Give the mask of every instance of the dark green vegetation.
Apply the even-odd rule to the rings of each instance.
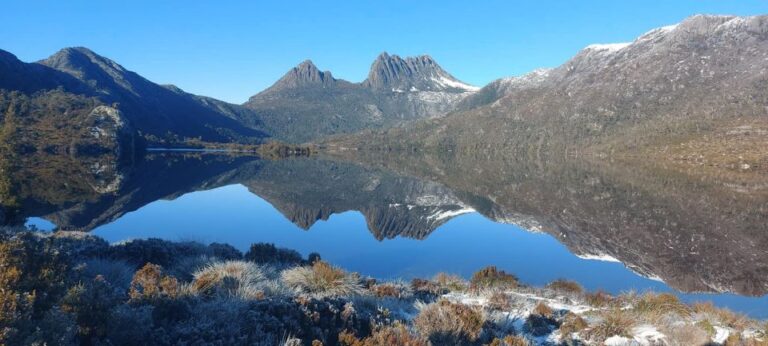
[[[663,340],[670,343],[695,340],[702,345],[714,337],[715,326],[730,333],[729,344],[759,345],[765,338],[764,326],[740,315],[705,304],[685,305],[669,294],[657,294],[604,296],[599,305],[591,304],[591,295],[561,281],[540,289],[506,281],[510,275],[487,267],[474,275],[471,286],[459,278],[441,274],[432,280],[416,279],[411,283],[383,282],[351,273],[322,261],[316,254],[305,260],[293,250],[277,248],[270,244],[255,244],[245,254],[226,244],[175,243],[152,238],[111,245],[98,238],[74,232],[41,233],[2,227],[0,237],[0,343],[11,345],[137,345],[219,344],[236,345],[343,345],[353,346],[406,345],[529,345],[541,336],[562,344],[597,344],[610,337],[635,337],[634,327],[642,324],[662,333]],[[475,278],[484,283],[504,283],[480,289]],[[493,303],[467,303],[487,299]]]

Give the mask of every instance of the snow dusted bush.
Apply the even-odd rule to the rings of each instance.
[[[485,317],[480,309],[470,306],[445,300],[444,299],[428,305],[423,308],[413,321],[414,326],[422,336],[427,337],[434,345],[453,345],[473,343],[478,340],[482,332],[485,321]]]
[[[302,294],[309,294],[316,297],[327,297],[350,296],[358,295],[363,293],[363,288],[360,284],[360,279],[358,275],[354,273],[348,273],[327,263],[322,261],[318,261],[311,266],[305,266],[288,269],[283,272],[281,276],[283,282],[297,293]]]
[[[192,292],[207,297],[213,296],[228,297],[235,297],[247,300],[260,299],[280,293],[282,290],[272,282],[269,281],[265,273],[260,266],[252,262],[242,261],[228,261],[224,262],[215,262],[211,263],[194,273],[194,279],[190,286]]]

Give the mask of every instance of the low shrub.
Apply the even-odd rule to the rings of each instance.
[[[116,305],[120,303],[120,298],[115,294],[115,290],[100,276],[98,276],[87,284],[81,284],[71,287],[60,303],[61,311],[74,315],[78,328],[78,337],[83,344],[91,344],[96,340],[101,340],[106,336],[107,330],[107,324],[111,316],[111,311]]]
[[[411,288],[414,293],[415,294],[425,298],[441,295],[448,292],[440,285],[432,281],[418,278],[414,278],[411,282]]]
[[[534,308],[532,311],[532,314],[537,315],[548,318],[553,318],[554,316],[554,312],[547,304],[543,302],[539,302]]]
[[[465,291],[468,286],[467,281],[456,275],[440,272],[434,276],[433,281],[439,285],[442,289],[451,292],[456,292]]]
[[[99,276],[120,292],[125,292],[129,289],[132,278],[135,271],[134,267],[125,261],[105,258],[94,258],[86,261],[80,269],[80,273],[84,280],[89,281]]]
[[[667,293],[656,294],[652,293],[645,293],[634,303],[633,310],[649,320],[654,321],[668,314],[675,314],[684,317],[690,316],[692,310],[685,304],[680,301],[675,295]]]
[[[439,300],[439,301],[428,305],[422,309],[418,315],[413,319],[413,324],[417,331],[423,336],[429,339],[434,345],[451,345],[472,343],[478,340],[483,330],[485,319],[481,311],[474,307],[458,303],[454,303],[447,300]]]
[[[143,266],[148,263],[153,263],[164,267],[168,267],[178,258],[195,256],[209,255],[209,249],[203,244],[192,242],[172,242],[154,238],[144,240],[138,239],[125,242],[112,246],[109,252],[112,258],[118,259],[122,259],[137,266]]]
[[[705,330],[695,325],[684,323],[677,323],[673,325],[668,325],[661,328],[660,332],[662,332],[665,336],[664,340],[666,345],[673,346],[705,345],[710,344],[711,338]]]
[[[470,288],[477,290],[479,289],[500,288],[515,288],[520,284],[517,277],[502,270],[498,270],[495,266],[488,266],[474,273],[470,281]]]
[[[296,265],[305,263],[302,257],[297,251],[288,249],[278,248],[273,244],[269,243],[255,243],[250,246],[249,251],[244,256],[245,260],[261,264],[268,264],[266,263],[279,264]]]
[[[522,336],[518,335],[508,335],[501,338],[494,338],[487,346],[530,346],[531,344],[529,340]]]
[[[580,316],[569,311],[563,318],[562,322],[560,326],[559,331],[561,338],[568,340],[570,339],[573,333],[581,332],[583,330],[588,327],[588,323]]]
[[[410,298],[413,294],[409,286],[400,282],[387,282],[385,283],[375,284],[371,285],[369,289],[375,296],[380,297],[391,297],[401,299],[405,299]]]
[[[216,243],[212,243],[208,245],[209,252],[210,250],[210,255],[221,260],[239,260],[243,259],[243,255],[241,251],[232,246],[228,244]]]
[[[496,291],[490,294],[487,305],[491,310],[506,311],[511,309],[513,305],[512,300],[508,294],[500,291]]]
[[[266,277],[264,273],[259,266],[252,262],[240,261],[227,261],[225,262],[217,262],[211,263],[196,272],[190,288],[195,293],[205,296],[237,297],[243,299],[262,299],[268,294],[272,294],[275,292],[267,292]]]
[[[546,288],[559,292],[567,294],[576,295],[580,295],[584,293],[583,287],[579,284],[577,282],[563,279],[558,279],[546,285]]]
[[[282,281],[289,287],[298,293],[303,294],[310,294],[318,297],[339,296],[348,296],[361,294],[363,289],[359,282],[360,280],[356,274],[350,274],[323,261],[317,261],[311,266],[305,266],[288,269],[282,272],[281,277]]]
[[[631,331],[637,322],[636,317],[623,310],[617,309],[613,309],[605,312],[601,315],[602,319],[599,323],[587,330],[585,338],[596,343],[602,343],[608,338],[614,336],[631,337]]]
[[[391,345],[414,346],[428,346],[429,342],[426,338],[411,334],[407,327],[400,322],[396,322],[392,325],[388,326],[382,326],[375,329],[369,337],[359,339],[352,332],[344,331],[339,334],[339,344],[343,346],[376,346]]]
[[[161,266],[152,263],[148,263],[135,273],[130,285],[129,295],[132,301],[145,300],[154,300],[164,298],[175,298],[179,293],[179,284],[176,278],[164,274]]]
[[[586,293],[584,298],[586,303],[591,306],[600,308],[601,307],[608,307],[614,303],[614,297],[602,290],[599,290],[592,293]]]
[[[554,318],[554,311],[543,302],[539,302],[534,308],[531,313],[527,318],[523,326],[524,331],[535,336],[542,336],[550,333],[558,326],[558,322]]]
[[[714,320],[725,326],[738,330],[742,330],[746,328],[750,325],[750,320],[747,316],[732,311],[728,309],[716,307],[710,302],[696,302],[691,307],[692,312],[699,315],[704,315],[704,317]]]

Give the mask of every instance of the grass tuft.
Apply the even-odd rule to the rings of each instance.
[[[267,278],[261,268],[257,265],[251,262],[236,260],[237,261],[214,262],[195,272],[193,281],[190,287],[192,292],[205,296],[236,297],[248,300],[256,300],[261,299],[267,294],[271,294],[274,292],[267,292]]]
[[[498,270],[495,266],[488,266],[474,273],[470,281],[471,288],[475,290],[495,288],[515,288],[519,286],[519,281],[517,277],[502,270]]]
[[[303,294],[309,294],[319,297],[331,297],[359,295],[363,292],[363,288],[360,284],[360,278],[355,274],[350,274],[323,261],[317,261],[311,266],[305,266],[288,269],[283,272],[281,276],[283,282],[289,287],[298,293]]]
[[[485,320],[484,316],[481,311],[477,308],[458,303],[454,303],[444,299],[428,305],[423,308],[413,321],[413,325],[421,335],[427,338],[435,345],[446,345],[469,344],[474,343],[480,336]]]

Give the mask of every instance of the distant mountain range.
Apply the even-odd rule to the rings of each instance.
[[[290,142],[308,142],[332,135],[397,125],[409,120],[440,116],[451,111],[458,102],[478,89],[459,81],[444,70],[429,56],[403,58],[382,53],[373,64],[368,79],[361,83],[352,83],[334,78],[330,72],[322,72],[309,60],[292,69],[272,86],[251,98],[243,105],[231,104],[212,98],[190,94],[173,85],[158,85],[83,47],[63,49],[45,60],[32,63],[21,62],[11,53],[0,51],[0,90],[5,93],[16,92],[15,99],[24,94],[39,104],[53,97],[50,93],[90,99],[96,105],[105,105],[119,110],[126,123],[152,144],[173,143],[193,139],[209,142],[260,142],[267,138]],[[81,109],[87,114],[91,109]]]
[[[8,52],[0,52],[0,91],[5,101],[0,103],[0,113],[9,114],[8,110],[40,109],[54,99],[71,113],[87,114],[96,106],[114,107],[129,130],[153,145],[190,141],[259,143],[269,139],[296,143],[319,142],[338,147],[405,147],[518,148],[530,152],[556,151],[573,153],[591,150],[610,153],[639,149],[658,151],[681,138],[710,135],[716,129],[765,123],[768,99],[768,16],[743,17],[698,15],[675,25],[652,30],[629,43],[590,45],[560,67],[532,72],[526,75],[499,79],[480,89],[459,81],[427,55],[403,58],[383,53],[376,58],[365,81],[355,83],[335,78],[330,71],[321,71],[309,59],[293,68],[270,87],[238,105],[187,93],[172,85],[158,85],[85,48],[67,48],[40,62],[24,63]],[[46,112],[38,112],[34,122],[44,124],[41,117],[57,115],[65,120],[64,112],[46,106]],[[28,107],[10,107],[22,95]]]
[[[456,112],[441,118],[416,122],[405,127],[369,132],[330,141],[329,145],[345,148],[446,148],[460,150],[503,148],[532,154],[548,152],[567,153],[589,152],[610,155],[631,152],[650,159],[657,155],[671,157],[704,157],[706,163],[716,162],[724,157],[733,158],[732,152],[752,153],[754,163],[746,162],[751,167],[768,166],[768,157],[753,152],[766,138],[759,134],[768,123],[768,16],[743,17],[698,15],[687,19],[680,24],[651,30],[630,43],[590,45],[562,65],[550,70],[538,70],[524,76],[497,80],[459,102]],[[726,150],[715,133],[744,130],[750,137],[737,146]],[[685,145],[685,141],[700,140],[707,143]]]

